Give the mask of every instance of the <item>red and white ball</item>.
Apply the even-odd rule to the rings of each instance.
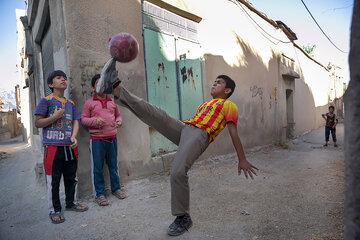
[[[131,61],[136,58],[139,49],[139,45],[135,37],[128,33],[118,33],[110,39],[109,44],[109,48],[111,56],[117,61],[124,63],[130,62]]]

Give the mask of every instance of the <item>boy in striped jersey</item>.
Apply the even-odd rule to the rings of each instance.
[[[38,128],[43,128],[44,165],[46,176],[47,192],[47,196],[49,212],[49,216],[52,222],[56,224],[64,222],[65,218],[61,212],[61,205],[60,201],[59,190],[61,175],[63,175],[65,188],[66,202],[66,209],[76,211],[85,211],[88,209],[86,205],[75,202],[76,188],[77,181],[76,177],[77,165],[77,142],[76,138],[78,133],[80,116],[77,111],[73,102],[64,97],[64,93],[67,86],[67,79],[66,75],[63,71],[57,70],[51,73],[47,80],[48,85],[53,93],[45,98],[42,98],[36,108],[35,113],[36,118],[35,125]]]
[[[217,77],[211,89],[211,95],[213,99],[199,106],[196,114],[194,117],[183,122],[174,118],[161,109],[128,92],[125,88],[120,86],[115,67],[115,62],[112,58],[103,68],[97,87],[97,92],[102,93],[113,93],[117,103],[126,107],[145,123],[154,128],[171,141],[178,145],[178,149],[173,160],[171,171],[171,206],[172,214],[177,217],[174,222],[168,227],[168,235],[175,236],[182,234],[192,226],[192,221],[189,214],[189,204],[190,196],[188,178],[187,173],[193,164],[220,132],[227,126],[238,157],[238,174],[240,175],[242,170],[246,178],[256,175],[255,167],[247,161],[244,152],[237,130],[238,111],[236,105],[227,99],[231,96],[235,88],[235,82],[229,77],[225,75],[221,75]]]

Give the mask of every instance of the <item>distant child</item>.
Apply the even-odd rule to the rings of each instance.
[[[77,136],[79,128],[79,122],[80,116],[77,111],[73,102],[64,97],[64,92],[67,87],[67,76],[63,71],[57,70],[51,73],[47,79],[47,84],[53,93],[45,98],[42,98],[36,108],[35,113],[36,118],[35,125],[38,128],[43,128],[44,163],[46,178],[48,207],[50,212],[49,216],[52,222],[56,224],[61,223],[65,221],[64,215],[61,212],[61,205],[60,201],[59,190],[61,174],[64,178],[66,209],[69,210],[84,212],[89,208],[86,205],[75,202],[77,179],[76,173],[77,171],[77,158],[78,154],[77,145]]]
[[[219,75],[215,80],[210,90],[210,93],[213,99],[202,104],[198,108],[193,118],[191,118],[183,122],[174,118],[160,108],[151,104],[127,91],[120,83],[115,66],[115,59],[110,59],[103,69],[97,87],[97,92],[112,93],[115,97],[117,103],[127,108],[145,123],[154,128],[174,143],[178,145],[178,149],[173,160],[170,176],[171,190],[171,205],[172,215],[177,217],[168,229],[168,235],[175,236],[182,234],[191,228],[192,224],[192,220],[190,216],[190,192],[188,172],[193,164],[220,132],[227,126],[231,138],[238,157],[238,162],[237,171],[239,175],[243,172],[246,178],[256,175],[256,167],[247,161],[237,130],[238,116],[238,111],[236,105],[227,99],[233,94],[235,87],[235,82],[229,77],[225,75]]]
[[[322,117],[326,120],[325,133],[325,139],[326,143],[323,145],[326,147],[328,146],[330,131],[331,133],[334,144],[334,147],[337,147],[336,130],[336,126],[338,122],[338,119],[335,113],[334,112],[334,106],[330,106],[329,108],[329,112],[325,114],[322,114]]]
[[[118,171],[117,144],[117,129],[122,125],[122,118],[119,111],[118,105],[109,97],[105,94],[96,93],[95,89],[101,74],[96,74],[91,81],[91,85],[95,93],[93,97],[87,100],[83,108],[81,118],[82,124],[89,127],[90,137],[90,146],[93,176],[93,185],[95,192],[95,201],[100,206],[107,206],[109,204],[105,197],[105,189],[103,172],[104,158],[108,166],[110,177],[112,194],[121,199],[127,198],[125,194],[121,189]]]

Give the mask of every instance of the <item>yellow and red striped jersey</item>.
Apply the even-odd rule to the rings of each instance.
[[[208,132],[209,134],[209,142],[214,141],[215,137],[223,130],[228,122],[233,122],[237,125],[238,115],[238,110],[236,105],[232,102],[228,100],[218,98],[204,103],[199,106],[196,115],[192,118],[183,122],[191,124]]]

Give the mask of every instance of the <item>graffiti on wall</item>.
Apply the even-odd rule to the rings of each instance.
[[[100,72],[105,64],[101,65],[97,65],[95,61],[89,60],[80,63],[81,77],[81,93],[85,100],[91,97],[93,92],[91,84],[91,80],[94,75]]]
[[[187,69],[185,65],[184,67],[180,69],[181,77],[182,75],[182,79],[183,85],[187,80],[188,82],[189,87],[190,87],[190,83],[191,83],[193,88],[196,90],[195,81],[194,79],[193,68],[191,67]]]
[[[263,88],[261,87],[259,87],[255,85],[250,87],[250,91],[252,94],[252,98],[254,98],[258,96],[259,96],[261,100],[263,96]]]
[[[261,87],[256,86],[258,85],[252,85],[254,86],[250,86],[250,90],[252,98],[254,98],[259,97],[261,101],[261,123],[265,124],[264,123],[265,121],[265,116],[264,112],[265,110],[263,98],[263,88]],[[271,95],[270,97],[270,109],[271,107]]]

